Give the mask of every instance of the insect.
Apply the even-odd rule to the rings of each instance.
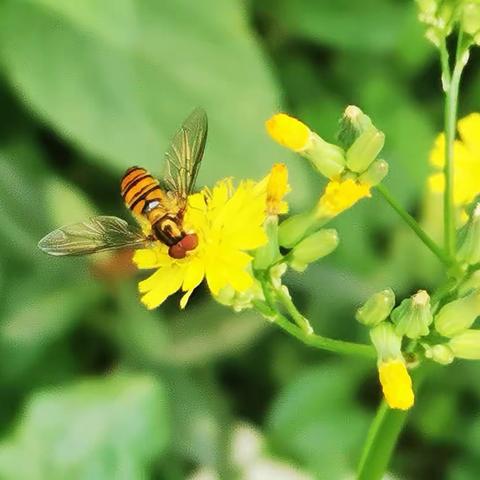
[[[121,218],[110,216],[95,216],[86,221],[61,227],[49,233],[38,242],[38,247],[47,254],[57,256],[89,254],[107,250],[126,248],[148,248],[158,240],[168,246],[170,256],[177,259],[183,258],[198,246],[198,235],[193,232],[184,232],[183,221],[189,194],[193,191],[200,164],[204,153],[208,129],[207,115],[203,109],[197,108],[189,115],[175,135],[165,155],[166,172],[162,182],[153,177],[145,168],[135,166],[128,169],[121,180],[121,194],[126,205],[140,224],[148,222],[151,232],[147,236],[139,225],[131,225]]]

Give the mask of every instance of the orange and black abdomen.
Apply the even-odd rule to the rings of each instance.
[[[138,215],[143,215],[145,206],[156,200],[160,202],[163,194],[158,181],[150,174],[144,168],[135,166],[128,169],[121,180],[121,193],[125,203],[129,209]]]

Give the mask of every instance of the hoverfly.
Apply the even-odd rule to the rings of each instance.
[[[68,225],[54,230],[41,239],[37,246],[45,253],[56,256],[92,254],[101,251],[128,248],[136,249],[149,247],[156,241],[160,241],[169,247],[169,256],[178,259],[184,258],[188,251],[194,250],[198,244],[198,238],[195,232],[184,232],[183,221],[189,195],[193,190],[205,147],[208,129],[207,115],[203,109],[197,108],[189,115],[175,135],[165,155],[166,172],[162,184],[144,168],[135,166],[128,169],[121,180],[121,194],[126,205],[140,224],[147,222],[151,227],[151,234],[144,234],[139,225],[131,225],[121,218],[110,216],[95,216],[84,222]]]

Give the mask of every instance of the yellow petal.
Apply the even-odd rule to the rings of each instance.
[[[480,113],[473,113],[466,116],[458,121],[458,130],[463,141],[466,145],[468,149],[474,153],[478,157],[480,157]]]
[[[283,113],[280,113],[273,116],[265,123],[268,134],[278,143],[285,147],[295,151],[301,151],[305,149],[310,138],[310,130],[307,126],[297,119]]]
[[[412,407],[414,403],[414,395],[412,387],[412,382],[407,370],[404,362],[400,359],[395,359],[385,362],[381,362],[378,367],[380,383],[381,383],[385,399],[390,408],[397,409],[406,410]]]
[[[159,245],[152,248],[136,250],[132,259],[139,269],[148,269],[157,268],[164,265],[168,265],[170,262],[167,249],[164,245],[159,244]]]
[[[319,216],[332,217],[351,207],[360,199],[371,196],[369,186],[365,184],[356,183],[352,178],[347,180],[341,181],[333,180],[328,183],[322,196],[319,201],[317,212]]]
[[[286,213],[285,210],[286,205],[283,198],[288,191],[288,171],[286,165],[282,163],[277,163],[272,167],[267,186],[266,210],[269,215],[277,215],[281,213]]]

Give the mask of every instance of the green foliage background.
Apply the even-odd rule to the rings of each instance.
[[[396,0],[249,0],[205,0],[199,3],[186,0],[0,0],[0,434],[0,479],[185,479],[201,468],[217,472],[220,479],[255,478],[244,472],[253,461],[233,461],[229,452],[234,428],[240,421],[256,428],[263,438],[261,457],[302,471],[305,478],[340,479],[352,472],[380,396],[373,365],[309,350],[252,313],[236,314],[214,303],[203,290],[195,294],[185,313],[178,310],[176,298],[151,314],[138,303],[135,278],[95,278],[86,259],[49,259],[36,249],[38,239],[53,228],[96,212],[127,216],[117,189],[120,176],[127,167],[137,163],[159,174],[169,137],[192,108],[200,104],[210,113],[210,135],[199,183],[208,185],[225,176],[260,178],[275,161],[288,162],[293,190],[289,198],[294,212],[312,203],[323,184],[302,162],[268,140],[262,122],[281,108],[305,120],[323,136],[332,141],[344,106],[357,103],[388,136],[384,156],[390,162],[389,187],[412,213],[422,213],[428,151],[442,124],[442,101],[436,52],[423,38],[413,2]],[[287,279],[302,308],[318,331],[332,337],[366,341],[366,334],[353,320],[354,309],[373,291],[390,286],[401,296],[439,281],[438,264],[376,196],[336,219],[342,246],[327,260]],[[433,370],[419,397],[391,468],[401,479],[475,480],[480,474],[480,365],[459,362],[448,368]],[[479,109],[479,56],[475,51],[462,85],[461,115]]]

